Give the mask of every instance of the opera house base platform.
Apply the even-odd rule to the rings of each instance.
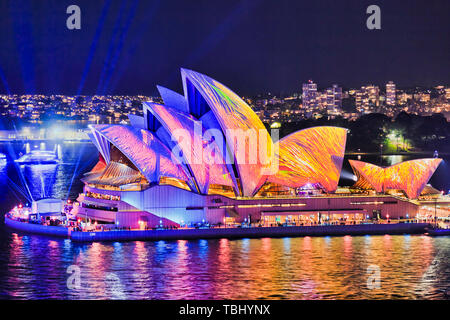
[[[72,231],[68,228],[63,227],[39,225],[18,221],[5,216],[5,223],[9,228],[23,232],[58,237],[68,238],[74,241],[81,242],[112,241],[140,241],[181,240],[208,239],[217,239],[221,238],[236,239],[242,238],[287,237],[318,236],[334,236],[383,235],[412,234],[422,234],[426,232],[429,224],[425,223],[401,223],[379,224],[339,225],[309,226],[267,227],[231,228],[187,229],[159,230],[131,230],[97,231],[86,232],[80,231]]]
[[[146,229],[162,227],[195,227],[200,225],[219,226],[231,226],[244,223],[254,223],[267,227],[285,224],[297,226],[320,224],[359,223],[374,219],[413,219],[419,211],[420,207],[418,203],[405,198],[391,195],[372,195],[338,194],[326,195],[320,194],[304,196],[287,195],[271,197],[266,195],[258,197],[247,198],[241,197],[227,197],[223,195],[201,195],[170,185],[155,185],[141,191],[111,190],[100,189],[90,185],[85,185],[83,194],[79,196],[72,210],[72,214],[82,221],[103,224],[106,229],[110,225],[121,228]]]

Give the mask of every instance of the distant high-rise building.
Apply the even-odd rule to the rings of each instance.
[[[342,91],[342,87],[340,87],[336,84],[333,85],[333,86],[335,94],[335,103],[338,108],[342,108],[342,100],[343,96]]]
[[[395,84],[391,81],[389,81],[386,85],[386,104],[391,106],[395,105],[396,99],[396,88]]]
[[[371,85],[366,87],[368,98],[369,105],[370,104],[375,106],[379,106],[379,93],[380,91],[378,86]]]
[[[327,89],[326,91],[327,103],[326,102],[327,109],[327,113],[330,114],[338,114],[341,112],[342,104],[342,88],[340,87],[336,84],[335,83],[332,87]]]
[[[448,100],[450,100],[450,88],[446,88],[445,91],[445,98]]]
[[[304,108],[315,108],[317,105],[317,99],[316,101],[317,95],[317,84],[316,84],[311,80],[309,80],[308,83],[303,84],[302,91],[302,103]]]
[[[373,107],[379,107],[379,86],[370,85],[368,86],[364,86],[359,90],[355,93],[355,101],[356,107],[359,112],[365,113],[369,113]]]
[[[397,100],[400,105],[403,105],[407,103],[408,99],[408,94],[404,92],[400,92],[396,97]]]
[[[362,108],[362,104],[363,92],[361,90],[357,90],[355,93],[355,105],[358,111],[362,111],[361,108]]]

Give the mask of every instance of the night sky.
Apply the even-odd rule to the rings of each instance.
[[[137,94],[156,95],[155,85],[159,84],[181,91],[179,68],[186,67],[209,75],[244,96],[267,92],[282,93],[300,92],[302,82],[312,78],[321,88],[337,83],[347,88],[372,83],[384,86],[389,79],[401,87],[419,85],[430,86],[450,83],[450,1],[446,0],[387,0],[356,1],[336,0],[283,1],[277,0],[204,1],[194,0],[112,0],[108,1],[50,0],[1,0],[0,5],[0,93],[85,94]],[[375,3],[381,7],[381,30],[367,30],[366,25],[366,7]],[[66,9],[71,3],[81,7],[81,30],[67,30],[66,25]]]

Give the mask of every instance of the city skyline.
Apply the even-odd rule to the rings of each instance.
[[[403,111],[409,113],[419,115],[429,115],[437,113],[441,113],[448,119],[450,115],[450,87],[441,85],[433,88],[420,87],[410,88],[402,88],[392,81],[387,81],[384,86],[368,84],[358,88],[343,89],[339,84],[333,84],[323,89],[311,79],[302,85],[301,91],[282,96],[268,93],[253,96],[242,96],[264,123],[270,123],[275,121],[292,122],[325,116],[329,118],[341,117],[354,120],[363,115],[374,113],[379,113],[394,117]],[[34,122],[42,122],[42,120],[54,120],[60,118],[87,120],[92,123],[119,123],[127,120],[126,113],[141,115],[140,109],[143,103],[148,101],[162,102],[163,96],[147,96],[113,95],[101,96],[31,95],[0,95],[0,115],[10,118],[19,118]]]
[[[429,85],[418,83],[411,85],[404,85],[401,83],[396,82],[391,79],[385,79],[379,83],[374,81],[361,82],[361,84],[352,86],[338,80],[325,83],[311,77],[306,77],[305,80],[300,80],[294,81],[296,85],[292,90],[283,90],[279,91],[268,89],[252,92],[254,93],[242,95],[246,97],[258,97],[264,95],[268,95],[284,97],[296,94],[302,94],[304,84],[310,81],[314,82],[317,86],[317,90],[321,91],[330,88],[334,85],[339,86],[344,91],[348,91],[366,86],[376,86],[380,88],[382,92],[386,93],[386,85],[393,81],[395,90],[409,91],[413,91],[417,89],[424,90],[431,90],[442,87],[444,88],[450,89],[450,82],[440,82],[433,85]],[[68,94],[60,92],[47,93],[41,92],[31,93],[11,92],[7,93],[2,91],[0,85],[0,97],[3,96],[70,96],[75,97],[79,96],[84,97],[133,97],[160,97],[156,83],[155,85],[155,90],[152,94],[138,93],[133,94],[129,93],[93,94],[86,94],[82,93],[78,94]],[[175,91],[181,94],[184,88],[180,88]]]

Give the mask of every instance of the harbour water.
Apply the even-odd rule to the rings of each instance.
[[[0,298],[29,299],[45,298],[58,299],[296,299],[444,299],[444,292],[450,285],[450,237],[406,236],[318,237],[271,239],[214,240],[107,243],[77,244],[68,240],[52,239],[39,236],[21,235],[2,231],[0,249]],[[378,268],[380,277],[379,288],[370,285],[374,268]],[[74,275],[79,275],[79,286],[72,280]]]
[[[444,299],[444,293],[450,286],[450,237],[408,236],[308,237],[272,239],[213,240],[106,243],[78,244],[66,239],[56,239],[35,235],[26,235],[8,230],[1,224],[0,229],[0,299],[52,298],[57,299],[316,299]],[[17,155],[25,146],[18,144],[0,144],[0,152],[6,154],[9,161],[0,165],[0,209],[2,214],[19,202],[26,203],[27,186],[33,198],[48,196],[75,199],[82,187],[79,178],[95,164],[97,153],[92,145],[85,143],[62,144],[62,161],[56,165],[28,166],[18,167],[10,160],[12,154]],[[450,189],[446,158],[430,182],[440,190]],[[383,166],[408,159],[404,155],[383,157]],[[374,270],[379,272],[379,288],[371,282]],[[377,162],[380,158],[362,156],[360,160]],[[342,170],[352,176],[346,161]],[[352,183],[343,179],[341,184]],[[79,285],[74,279],[80,279]]]

